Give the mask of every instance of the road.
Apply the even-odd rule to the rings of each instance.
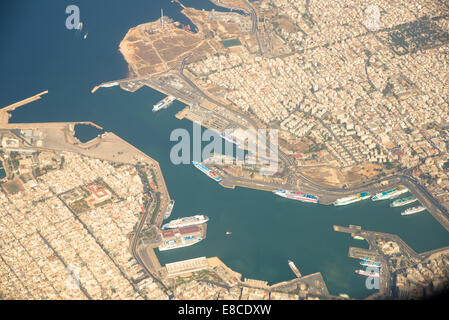
[[[142,267],[147,274],[152,277],[154,281],[160,284],[166,294],[170,297],[171,299],[172,295],[169,289],[163,284],[161,280],[154,276],[150,270],[141,257],[137,249],[137,245],[140,238],[139,237],[140,233],[146,222],[150,213],[151,204],[153,203],[153,197],[149,186],[146,182],[146,179],[142,179],[142,173],[140,165],[136,165],[136,168],[142,181],[144,189],[144,193],[149,196],[149,200],[144,209],[144,211],[140,218],[135,231],[135,234],[132,240],[131,248],[132,254],[134,258]]]

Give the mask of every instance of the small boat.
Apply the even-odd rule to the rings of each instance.
[[[232,234],[232,232],[228,232],[230,231],[226,232],[226,235],[228,235]]]
[[[171,215],[175,202],[175,200],[171,200],[168,205],[164,214],[164,219],[167,219]]]
[[[83,37],[83,39],[87,39],[88,33],[86,33]]]

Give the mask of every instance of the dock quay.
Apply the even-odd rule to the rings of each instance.
[[[94,87],[91,91],[92,94],[96,92],[99,88],[106,88],[116,86],[118,85],[121,89],[132,93],[146,86],[166,95],[170,95],[175,96],[177,100],[185,104],[189,105],[195,102],[199,102],[203,99],[191,87],[180,78],[178,74],[174,73],[168,73],[161,75],[153,75],[150,77],[146,76],[134,78],[128,78],[119,80],[104,82]]]
[[[17,102],[0,109],[0,111],[5,112],[9,112],[13,111],[17,108],[21,106],[32,102],[37,100],[41,99],[41,96],[44,95],[48,93],[48,90],[42,92],[30,97]]]
[[[334,231],[339,232],[354,234],[359,232],[363,230],[362,229],[361,226],[351,225],[348,226],[350,227],[345,227],[334,225],[333,227]]]
[[[206,257],[197,258],[186,260],[180,261],[172,263],[167,263],[165,266],[167,272],[167,276],[170,277],[178,276],[187,273],[195,272],[209,268],[209,265]]]
[[[354,247],[349,247],[348,256],[351,258],[358,259],[362,259],[366,257],[371,258],[377,261],[379,257],[379,255],[376,251],[362,248]]]
[[[378,240],[389,241],[397,243],[401,251],[405,253],[409,258],[416,262],[421,260],[420,255],[418,254],[409,246],[397,235],[378,232],[372,231],[362,230],[360,226],[351,225],[348,227],[334,226],[334,231],[348,233],[352,235],[358,235],[364,238],[368,242],[370,250],[376,248],[375,241]]]
[[[307,295],[319,296],[326,297],[330,298],[330,295],[324,280],[320,272],[317,272],[312,274],[307,275],[300,278],[295,278],[291,280],[282,282],[275,284],[271,285],[269,288],[271,292],[286,292],[298,291],[300,297],[304,297]]]
[[[13,111],[19,107],[27,104],[37,100],[41,99],[41,96],[47,94],[49,90],[47,90],[33,96],[14,103],[0,109],[0,125],[7,125],[11,116],[11,115],[8,113]]]

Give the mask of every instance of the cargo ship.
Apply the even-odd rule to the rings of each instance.
[[[164,219],[165,219],[169,218],[172,212],[175,202],[174,200],[171,200],[169,204],[166,209],[165,213],[164,214]]]
[[[290,268],[293,272],[298,278],[301,278],[301,275],[299,270],[296,266],[293,261],[289,260],[288,259],[288,264]]]
[[[158,247],[159,251],[164,251],[179,248],[190,246],[195,244],[203,240],[201,237],[193,236],[195,235],[191,235],[189,236],[185,236],[175,239],[165,241]]]
[[[370,277],[378,278],[379,276],[379,272],[376,272],[372,270],[373,271],[359,270],[355,270],[355,274],[356,273],[363,276]]]
[[[179,219],[173,220],[167,223],[162,226],[163,229],[168,229],[179,228],[188,226],[197,225],[205,223],[209,221],[209,217],[202,215],[196,215],[194,216],[181,218]]]
[[[361,260],[360,265],[367,267],[371,267],[380,268],[381,266],[382,265],[378,262],[372,261],[362,261]]]
[[[396,197],[400,195],[409,191],[408,189],[402,186],[400,186],[391,190],[379,193],[372,197],[372,201],[376,201],[380,200],[391,199]]]
[[[427,209],[423,206],[419,206],[415,207],[412,207],[407,209],[402,212],[401,211],[401,215],[409,215],[424,211]]]
[[[317,197],[312,195],[305,194],[282,189],[277,189],[273,191],[273,193],[279,196],[286,198],[305,202],[314,203],[319,203],[319,201]]]
[[[154,105],[152,111],[155,112],[159,111],[160,109],[165,108],[171,105],[176,99],[174,96],[168,96],[162,100],[158,103]]]
[[[398,207],[407,205],[416,201],[417,201],[417,198],[415,197],[405,197],[407,198],[403,198],[393,201],[390,205],[390,207]]]
[[[210,169],[204,165],[198,162],[194,161],[192,161],[192,164],[198,169],[209,177],[217,182],[220,182],[222,179],[222,177],[220,176],[214,171]]]
[[[335,207],[336,206],[340,206],[347,205],[353,203],[370,198],[371,196],[371,194],[367,192],[362,192],[355,195],[338,199],[333,203]]]

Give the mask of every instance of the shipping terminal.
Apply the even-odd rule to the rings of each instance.
[[[201,227],[203,226],[193,225],[189,226],[167,230],[163,230],[161,234],[162,236],[162,243],[158,246],[159,251],[163,251],[175,249],[190,246],[200,242],[204,239],[204,234],[206,233],[202,231],[206,229]]]

